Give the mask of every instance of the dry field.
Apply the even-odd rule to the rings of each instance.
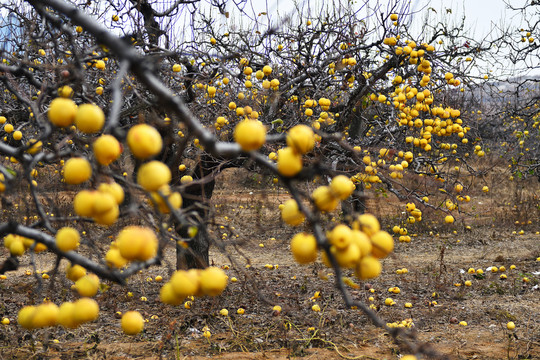
[[[218,266],[226,266],[229,277],[237,278],[219,298],[195,298],[190,309],[162,305],[158,300],[160,284],[152,280],[159,274],[166,280],[174,266],[174,249],[168,247],[164,266],[149,269],[135,276],[125,288],[108,283],[96,297],[101,307],[99,320],[75,330],[59,328],[29,332],[16,325],[16,313],[23,305],[49,298],[57,303],[76,298],[70,283],[62,274],[53,277],[55,258],[50,254],[36,255],[36,268],[31,267],[30,255],[23,256],[20,269],[0,281],[0,317],[8,317],[12,324],[0,326],[0,359],[180,359],[213,357],[219,359],[282,359],[294,357],[310,359],[397,359],[405,352],[385,331],[374,327],[359,310],[346,309],[334,285],[332,272],[321,264],[301,266],[294,263],[288,249],[288,241],[297,230],[285,225],[279,219],[278,205],[288,196],[284,190],[270,185],[271,179],[241,170],[227,170],[217,187],[211,203],[215,211],[213,235],[220,240],[226,232],[225,254],[212,247],[211,262]],[[507,175],[497,173],[476,182],[488,184],[491,190],[487,195],[477,189],[471,202],[462,207],[469,215],[458,216],[456,223],[450,226],[441,224],[442,215],[425,211],[424,221],[408,228],[413,235],[411,243],[397,243],[395,251],[383,263],[383,275],[368,284],[357,282],[358,287],[350,289],[356,299],[375,304],[379,316],[389,323],[408,322],[419,340],[428,343],[452,359],[540,359],[540,262],[536,261],[540,254],[538,198],[540,187],[535,179],[525,184],[526,190],[506,181]],[[368,198],[368,210],[377,215],[385,226],[390,227],[403,220],[403,207],[391,195]],[[142,334],[132,337],[122,335],[117,312],[139,310],[148,321]],[[97,244],[106,244],[117,229],[98,235]],[[507,280],[500,280],[501,272],[491,273],[486,268],[506,266]],[[60,207],[69,205],[69,192],[52,200],[61,202]],[[38,281],[34,277],[36,271],[50,273],[51,279]],[[475,276],[466,272],[470,267],[486,271],[485,276]],[[393,306],[384,306],[384,299],[391,296],[397,303]],[[213,333],[209,340],[201,335],[205,326]],[[516,322],[516,330],[505,329],[508,321]],[[387,289],[396,286],[402,291],[392,295]],[[223,307],[229,310],[228,318],[218,314]],[[396,274],[397,269],[408,268],[408,274]],[[283,311],[278,314],[271,309],[279,304]],[[322,310],[317,313],[311,309],[316,302]],[[327,218],[328,222],[340,217],[337,213]],[[7,257],[7,251],[1,248],[0,258]],[[245,308],[245,314],[237,315],[236,309]],[[463,285],[468,279],[473,283],[470,287]],[[406,302],[412,303],[412,308],[404,308]],[[463,320],[468,326],[458,325]]]

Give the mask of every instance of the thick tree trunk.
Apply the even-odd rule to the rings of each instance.
[[[176,244],[177,259],[176,269],[206,268],[209,264],[209,251],[210,243],[205,223],[209,212],[209,202],[211,198],[215,184],[215,179],[210,179],[205,184],[197,184],[187,187],[183,195],[183,208],[193,207],[198,219],[197,229],[197,233],[194,237],[190,238],[188,233],[189,227],[178,225],[176,230],[181,237],[186,240],[187,247],[182,244]],[[204,178],[212,173],[218,164],[208,156],[204,156],[197,164],[194,173],[194,180]]]

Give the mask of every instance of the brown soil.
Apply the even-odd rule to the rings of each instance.
[[[289,197],[284,190],[269,185],[270,179],[240,171],[228,171],[216,189],[213,203],[215,214],[212,230],[216,241],[224,238],[225,254],[212,247],[211,260],[216,266],[228,266],[227,275],[238,278],[220,297],[195,299],[191,308],[164,306],[158,300],[160,284],[149,280],[160,274],[166,281],[174,267],[175,254],[172,247],[167,248],[163,266],[151,268],[135,276],[125,288],[111,284],[96,296],[101,307],[99,320],[75,330],[58,328],[29,332],[16,325],[17,312],[25,304],[41,302],[46,297],[57,303],[77,298],[63,275],[40,281],[26,274],[27,269],[34,275],[29,254],[22,257],[20,270],[6,274],[8,279],[0,280],[0,316],[10,318],[11,325],[0,325],[0,359],[153,359],[157,358],[178,359],[282,359],[296,357],[311,359],[397,359],[408,351],[402,344],[396,344],[386,332],[373,326],[359,310],[346,309],[334,285],[332,272],[320,264],[301,266],[294,263],[288,249],[288,241],[299,229],[283,225],[277,206]],[[460,217],[452,227],[428,220],[442,217],[426,215],[424,222],[408,228],[415,235],[410,243],[397,243],[394,253],[383,261],[383,274],[370,283],[375,292],[369,292],[363,282],[350,289],[355,299],[375,304],[379,316],[389,323],[411,319],[416,337],[452,359],[540,359],[540,308],[539,304],[540,238],[536,221],[529,225],[512,225],[515,221],[524,222],[536,215],[529,210],[527,220],[514,208],[513,192],[494,189],[492,194],[479,194],[463,208],[480,216]],[[368,209],[379,216],[385,226],[392,226],[403,220],[403,206],[390,196],[368,198]],[[148,321],[142,334],[133,337],[123,336],[116,311],[139,310]],[[486,272],[484,278],[465,273],[469,267],[486,269],[491,266],[506,266],[507,280],[500,280],[500,273]],[[52,272],[56,257],[45,253],[36,256],[36,270]],[[209,341],[201,335],[205,325],[213,333]],[[384,306],[384,300],[391,296],[396,302],[395,307]],[[515,321],[516,331],[505,330],[507,321]],[[400,286],[400,294],[389,294],[388,287]],[[100,236],[99,244],[106,244],[110,231]],[[221,308],[229,309],[229,317],[218,315]],[[407,268],[408,274],[396,275],[396,269]],[[321,313],[310,310],[315,303],[321,307]],[[283,311],[278,314],[271,309],[279,304]],[[328,216],[327,223],[339,217],[338,213]],[[246,310],[243,316],[235,312],[240,306]],[[0,259],[6,258],[7,252],[1,248]],[[404,307],[406,301],[414,304],[410,310]],[[473,282],[471,287],[464,286],[465,279]],[[468,322],[467,326],[458,325],[455,320]],[[473,224],[471,231],[464,228],[466,224]],[[526,194],[533,200],[534,190]],[[318,290],[320,298],[311,299]],[[523,229],[523,235],[511,233]],[[279,265],[270,269],[264,265]],[[66,267],[63,260],[59,269]],[[517,270],[509,269],[513,263]]]

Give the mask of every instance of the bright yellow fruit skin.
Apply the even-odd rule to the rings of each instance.
[[[66,98],[59,97],[52,100],[49,107],[48,113],[47,113],[49,121],[53,124],[58,127],[66,127],[72,125],[74,121],[77,114],[77,105],[73,100]]]
[[[185,297],[178,297],[174,291],[171,282],[167,282],[160,290],[160,301],[166,304],[176,306],[182,304],[185,299]]]
[[[69,227],[63,227],[57,232],[56,237],[56,244],[59,250],[66,252],[77,249],[80,239],[79,233],[76,229]]]
[[[355,186],[353,182],[347,177],[343,175],[339,175],[333,178],[330,185],[331,189],[335,196],[342,200],[346,199],[354,192]]]
[[[143,330],[144,326],[144,319],[141,314],[137,311],[129,311],[124,313],[121,320],[121,327],[125,334],[130,335],[135,335],[139,333]]]
[[[75,264],[76,265],[69,265],[66,269],[66,277],[70,280],[75,282],[82,277],[86,275],[86,269],[83,267],[79,265]]]
[[[290,248],[293,255],[296,261],[300,264],[307,264],[313,262],[317,259],[317,243],[315,238],[313,235],[306,233],[297,233],[291,240]]]
[[[128,260],[134,260],[145,261],[155,256],[157,252],[158,242],[157,238],[154,232],[149,228],[137,226],[127,226],[118,234],[117,241],[118,248],[122,257]]]
[[[82,277],[75,282],[75,287],[79,294],[84,297],[91,297],[97,294],[99,284],[99,278],[94,274],[89,274]]]
[[[329,186],[321,186],[313,191],[312,196],[313,201],[314,200],[315,204],[319,210],[329,212],[334,210],[337,206],[339,202],[338,198],[335,197],[331,190]]]
[[[370,237],[373,246],[372,251],[373,256],[377,258],[384,258],[393,250],[394,246],[394,241],[392,236],[385,231],[379,231]]]
[[[172,208],[173,209],[178,209],[181,207],[183,200],[179,192],[173,192],[172,194],[169,185],[165,185],[158,190],[167,200]],[[157,205],[158,210],[162,213],[166,214],[170,213],[170,210],[166,203],[162,197],[158,192],[151,192],[151,199],[149,203]]]
[[[374,215],[370,214],[363,214],[358,217],[358,219],[353,223],[353,227],[362,231],[367,235],[371,236],[376,233],[380,230],[380,223]]]
[[[59,312],[58,306],[53,303],[44,303],[36,307],[36,312],[32,320],[34,328],[43,328],[45,327],[56,326]]]
[[[182,298],[189,296],[194,295],[199,292],[200,286],[200,279],[195,272],[184,271],[182,270],[177,270],[173,275],[170,280],[173,289],[177,297]]]
[[[108,266],[116,268],[121,268],[125,266],[128,262],[128,260],[122,257],[118,248],[112,248],[107,251],[107,252],[105,256],[105,260]]]
[[[164,185],[168,184],[171,179],[171,173],[169,167],[163,163],[158,161],[151,161],[144,164],[139,168],[137,176],[137,180],[138,184],[142,186],[145,190],[150,191],[156,191]]]
[[[80,324],[74,320],[74,313],[75,307],[74,303],[69,302],[65,302],[60,305],[59,309],[58,320],[58,324],[66,328],[74,329]]]
[[[237,124],[235,128],[233,136],[235,140],[240,146],[244,151],[250,151],[259,149],[265,142],[266,138],[266,128],[260,121],[256,120],[246,119]]]
[[[103,127],[105,120],[105,115],[102,109],[98,106],[94,104],[83,104],[79,106],[75,119],[75,125],[81,132],[86,133],[96,133],[100,131]]]
[[[369,255],[362,258],[358,264],[356,268],[356,272],[355,273],[358,278],[364,280],[373,278],[378,277],[382,270],[382,265],[378,259],[370,255]]]
[[[67,161],[66,161],[63,169],[64,175],[64,179],[66,183],[75,185],[80,184],[86,181],[91,177],[92,173],[92,168],[88,160],[84,158],[71,158]]]
[[[112,195],[118,205],[122,203],[124,199],[124,191],[122,187],[122,186],[115,182],[111,182],[113,183],[103,183],[99,185],[98,190],[99,191],[104,193],[108,193]]]
[[[122,152],[122,147],[120,143],[114,136],[110,135],[102,135],[94,142],[93,147],[94,154],[97,161],[102,165],[107,166],[118,158]]]
[[[315,142],[314,132],[309,126],[305,125],[296,125],[288,131],[286,139],[287,145],[292,148],[297,152],[301,154],[305,154],[313,149]]]
[[[157,130],[151,126],[146,124],[139,124],[134,126],[128,131],[127,140],[128,145],[133,155],[139,159],[146,159],[158,154],[161,150],[163,144],[161,136]]]
[[[339,224],[333,228],[331,232],[328,234],[328,238],[329,242],[339,250],[344,250],[348,247],[352,240],[353,235],[351,229],[347,226],[343,224]]]
[[[35,306],[25,306],[19,310],[18,315],[17,322],[24,328],[30,330],[35,328],[33,320],[37,311],[37,307]]]
[[[96,320],[99,315],[99,307],[98,303],[94,300],[90,298],[84,297],[74,302],[73,319],[78,323],[83,323],[92,321]]]
[[[209,267],[200,272],[200,288],[202,292],[206,295],[211,296],[217,296],[221,294],[227,285],[227,276],[223,270],[219,268],[215,267]]]
[[[296,226],[301,224],[305,218],[304,214],[298,209],[298,204],[295,199],[290,199],[285,202],[281,212],[281,214],[283,221],[292,226]]]
[[[292,177],[299,173],[302,169],[302,158],[300,154],[296,153],[294,149],[289,147],[284,148],[279,150],[278,155],[277,168],[280,174],[287,177]]]
[[[94,204],[97,192],[95,191],[83,190],[75,195],[73,203],[75,212],[80,216],[91,217],[93,213]]]

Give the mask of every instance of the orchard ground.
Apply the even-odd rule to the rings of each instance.
[[[212,235],[226,244],[226,255],[212,246],[211,263],[225,267],[229,277],[239,279],[229,285],[223,295],[216,298],[195,298],[189,310],[184,306],[173,307],[159,303],[159,289],[174,268],[175,254],[172,246],[167,248],[164,266],[151,268],[131,278],[126,288],[105,282],[96,298],[100,305],[100,319],[75,330],[56,328],[28,332],[16,324],[16,314],[22,306],[48,298],[58,303],[77,298],[63,272],[54,276],[55,256],[46,253],[37,255],[35,270],[27,253],[21,259],[21,267],[0,281],[1,317],[7,317],[12,324],[0,326],[0,359],[105,359],[202,358],[234,359],[306,357],[319,358],[397,359],[404,353],[385,331],[375,327],[357,310],[346,309],[333,281],[332,271],[320,263],[313,266],[302,266],[295,264],[288,249],[289,238],[304,228],[293,228],[280,221],[278,206],[290,197],[279,185],[272,185],[272,178],[240,169],[229,169],[220,175],[212,200],[213,216]],[[407,226],[412,239],[410,243],[397,243],[394,252],[384,260],[382,275],[368,283],[355,280],[350,290],[355,298],[373,304],[382,318],[388,323],[412,325],[419,338],[454,359],[540,359],[540,314],[539,297],[540,261],[539,209],[540,184],[536,179],[510,182],[503,167],[493,162],[486,176],[476,177],[468,193],[472,202],[460,204],[465,214],[456,215],[456,223],[443,225],[444,213],[423,209],[423,222]],[[388,230],[406,220],[405,205],[390,194],[372,191],[367,201],[368,211],[376,215]],[[148,321],[142,334],[130,338],[122,333],[118,312],[139,310]],[[52,197],[61,212],[70,211],[72,188],[67,186],[59,195],[43,194]],[[93,226],[83,225],[87,231],[96,233],[96,244],[108,244],[120,227],[99,232]],[[445,199],[442,193],[430,197],[430,203],[437,205]],[[484,269],[484,276],[466,273],[469,268]],[[341,215],[337,212],[328,215],[328,224]],[[507,268],[495,273],[485,269],[494,266]],[[506,330],[509,320],[517,324],[514,331]],[[383,305],[388,296],[396,302],[393,306]],[[202,334],[206,328],[213,334],[208,340]],[[400,294],[390,293],[387,289],[398,286]],[[42,284],[40,291],[37,280],[28,279],[37,274]],[[230,312],[226,318],[218,313],[225,308]],[[485,184],[491,189],[487,194],[480,191]],[[46,280],[40,279],[44,270],[51,277]],[[396,274],[397,269],[408,269],[407,274]],[[1,248],[2,259],[8,255],[7,249]],[[236,314],[238,308],[246,309],[243,315]],[[155,281],[157,275],[164,277],[162,283]],[[281,306],[281,312],[272,310],[275,305]],[[311,310],[316,303],[322,311]],[[405,303],[412,303],[412,308],[404,308]],[[64,259],[59,269],[66,268]]]

